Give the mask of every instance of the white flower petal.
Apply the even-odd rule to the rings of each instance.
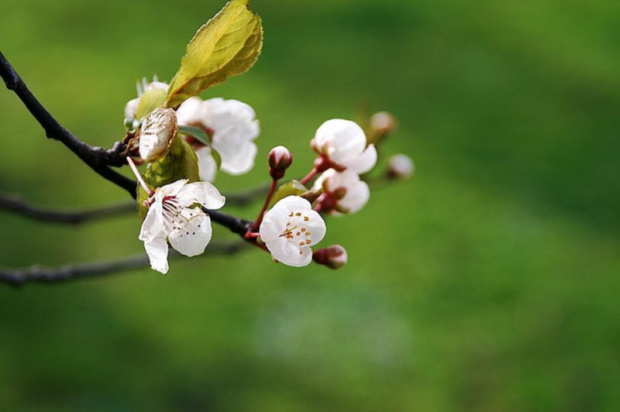
[[[191,97],[183,102],[176,111],[178,123],[182,125],[191,125],[201,123],[203,116],[203,101],[198,97]]]
[[[171,232],[168,239],[173,248],[182,254],[188,256],[195,256],[203,253],[211,239],[212,233],[210,218],[201,211],[197,211],[198,214],[189,219],[184,226]]]
[[[344,198],[339,201],[338,205],[344,208],[347,213],[354,213],[360,210],[365,206],[369,199],[370,193],[368,185],[365,182],[361,181],[357,184],[347,189],[347,193]]]
[[[231,175],[239,175],[247,173],[253,168],[258,149],[255,143],[250,142],[236,146],[230,144],[224,145],[220,144],[216,146],[214,138],[214,147],[220,155],[222,160],[221,169],[225,172]]]
[[[346,160],[341,163],[347,167],[347,168],[358,174],[362,174],[367,172],[371,170],[375,165],[377,160],[377,153],[375,148],[373,144],[371,144],[358,156]]]
[[[310,219],[306,222],[307,230],[312,233],[308,236],[311,241],[310,246],[314,245],[318,243],[325,237],[326,233],[326,226],[324,221],[318,212],[313,210],[309,210],[302,213]]]
[[[195,152],[198,158],[199,171],[200,179],[204,181],[211,182],[214,180],[217,172],[217,164],[214,158],[211,154],[211,148],[207,146],[203,146],[195,150]]]
[[[139,240],[146,242],[150,242],[159,237],[162,237],[162,233],[165,233],[165,225],[163,215],[163,207],[161,199],[157,199],[149,208],[145,219],[141,227],[141,231],[139,235]]]
[[[366,145],[366,137],[361,127],[354,122],[342,119],[332,119],[323,123],[317,130],[315,137],[317,145],[322,148],[324,153],[330,156],[331,159],[338,162],[361,153]]]
[[[276,203],[272,208],[284,208],[288,210],[295,210],[299,209],[300,210],[311,209],[311,205],[309,201],[299,196],[287,196]]]
[[[289,213],[290,213],[288,209],[280,207],[278,208],[274,207],[265,214],[259,229],[260,238],[265,242],[270,242],[279,238],[285,230]]]
[[[149,258],[150,264],[152,269],[161,272],[162,274],[166,274],[169,268],[167,259],[168,251],[168,244],[164,238],[156,238],[145,242],[144,245],[146,251]]]
[[[139,98],[135,98],[137,99],[130,100],[126,105],[124,110],[125,118],[134,118],[138,106],[139,100]]]
[[[215,186],[209,182],[194,182],[186,185],[176,196],[177,200],[182,207],[189,207],[196,203],[197,203],[209,209],[220,209],[225,203],[225,197],[221,195]]]
[[[188,180],[186,179],[181,179],[157,189],[156,196],[158,196],[163,200],[164,197],[170,197],[175,196],[180,193],[187,184]]]
[[[312,254],[310,247],[298,247],[282,238],[281,238],[265,244],[275,259],[289,266],[298,267],[306,266],[311,262]]]

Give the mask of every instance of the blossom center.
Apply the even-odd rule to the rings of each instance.
[[[180,205],[176,196],[165,196],[162,201],[162,207],[165,227],[168,232],[176,231],[180,231],[180,238],[184,235],[195,235],[195,232],[183,231],[191,220],[200,216],[202,213],[192,208],[184,207]],[[196,227],[201,228],[200,223]]]
[[[311,236],[312,234],[308,227],[308,223],[311,219],[306,215],[299,211],[295,212],[291,211],[288,216],[289,218],[287,221],[285,229],[279,236],[284,238],[288,241],[300,247],[309,246],[312,244]]]

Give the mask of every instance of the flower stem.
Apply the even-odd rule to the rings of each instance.
[[[301,179],[300,183],[303,183],[301,184],[305,185],[317,175],[319,171],[315,166],[310,173],[303,178]]]
[[[263,206],[251,228],[252,232],[256,232],[259,228],[261,223],[262,223],[263,217],[272,198],[276,190],[278,179],[273,179],[268,193],[265,199]]]
[[[148,186],[142,177],[135,164],[131,158],[127,156],[127,162],[135,176],[142,187],[149,196],[151,195],[153,191]]]

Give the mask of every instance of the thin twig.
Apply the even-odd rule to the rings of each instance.
[[[50,283],[54,284],[72,280],[89,278],[116,273],[125,272],[149,266],[149,257],[145,254],[141,254],[130,257],[116,260],[67,265],[57,268],[46,268],[39,266],[34,266],[24,269],[16,269],[0,268],[0,283],[5,283],[17,287],[22,286],[27,283]],[[227,255],[236,253],[242,250],[247,244],[243,242],[236,241],[230,242],[213,243],[209,245],[206,252],[200,256],[205,257],[217,255]],[[181,255],[171,250],[169,258],[175,258]]]
[[[123,153],[124,149],[123,144],[118,143],[110,150],[89,145],[79,139],[62,126],[58,122],[43,106],[34,96],[20,77],[0,51],[0,75],[3,79],[7,88],[16,94],[45,131],[47,137],[61,142],[74,153],[86,164],[97,173],[106,179],[124,189],[134,198],[136,197],[136,182],[113,170],[110,166],[121,166],[125,164]]]
[[[35,205],[23,199],[21,195],[9,193],[4,193],[0,192],[0,210],[6,210],[31,219],[35,220],[61,224],[70,224],[77,225],[120,215],[136,212],[136,205],[135,201],[120,202],[116,204],[98,207],[92,209],[74,210],[59,210]],[[267,189],[265,185],[260,186],[238,193],[225,194],[228,205],[246,206],[259,196],[262,196]]]
[[[232,232],[239,235],[243,238],[245,234],[249,231],[251,227],[253,222],[233,216],[227,214],[216,210],[211,210],[201,207],[202,210],[209,215],[212,221],[221,225],[227,228]],[[256,242],[253,240],[247,240],[252,243]]]
[[[0,193],[0,210],[4,209],[34,220],[43,221],[54,223],[79,225],[88,222],[129,213],[136,211],[136,203],[133,201],[119,203],[91,209],[77,210],[56,210],[42,207],[31,204],[23,200],[21,196],[7,193]]]

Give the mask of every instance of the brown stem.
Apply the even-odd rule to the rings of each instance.
[[[259,228],[261,223],[262,223],[263,217],[276,190],[278,179],[273,179],[268,193],[266,197],[262,207],[254,223],[252,224],[251,229],[252,232],[256,232]]]

